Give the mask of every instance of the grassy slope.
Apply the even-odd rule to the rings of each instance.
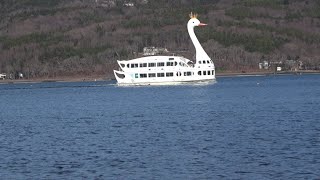
[[[211,24],[205,28],[197,28],[196,32],[205,49],[214,60],[219,71],[256,71],[257,63],[263,60],[277,61],[289,59],[300,60],[311,67],[319,64],[320,54],[319,50],[320,38],[320,4],[315,0],[298,1],[292,0],[239,0],[235,2],[230,0],[218,1],[181,1],[167,2],[163,0],[130,8],[119,6],[111,8],[104,8],[89,1],[85,3],[62,0],[51,0],[46,1],[38,0],[5,0],[0,2],[1,13],[0,32],[0,72],[14,73],[18,71],[24,72],[29,77],[85,76],[95,74],[111,74],[111,70],[116,67],[115,60],[132,58],[146,46],[155,46],[166,47],[170,50],[192,59],[194,51],[185,26],[190,11],[198,12],[200,20]]]

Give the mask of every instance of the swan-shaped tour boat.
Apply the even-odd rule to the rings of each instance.
[[[187,25],[188,32],[193,43],[196,51],[196,61],[195,63],[192,61],[183,57],[177,56],[150,56],[129,60],[117,60],[121,70],[114,70],[114,74],[119,85],[164,85],[185,83],[192,82],[200,82],[204,81],[206,82],[215,81],[215,67],[213,62],[207,54],[199,42],[194,32],[194,27],[199,26],[203,26],[207,25],[199,21],[196,14],[190,13],[190,19]]]

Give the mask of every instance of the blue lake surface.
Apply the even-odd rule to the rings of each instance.
[[[98,82],[0,84],[0,179],[320,179],[320,75],[303,75],[299,76],[287,75],[285,76],[235,77],[220,77],[215,84],[205,85],[194,85],[143,87],[117,87],[113,81]]]

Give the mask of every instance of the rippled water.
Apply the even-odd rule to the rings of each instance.
[[[219,78],[217,83],[205,86],[116,87],[113,82],[50,83],[14,84],[0,85],[0,179],[174,179],[320,179],[320,75],[303,75],[299,76],[235,77]]]

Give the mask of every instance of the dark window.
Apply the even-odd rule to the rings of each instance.
[[[191,76],[192,73],[190,72],[184,72],[184,76]]]
[[[140,63],[140,67],[147,67],[147,63]]]
[[[156,63],[148,63],[148,67],[156,67]]]
[[[156,77],[156,74],[154,73],[149,73],[149,77]]]
[[[172,77],[173,76],[173,72],[167,72],[166,75],[166,77]]]
[[[174,62],[174,63],[176,67],[178,63],[176,62]]]
[[[164,77],[164,73],[157,73],[157,77]]]
[[[140,77],[139,76],[136,72],[135,77],[136,78]]]
[[[206,75],[206,71],[203,71],[203,75]]]
[[[206,64],[206,62],[207,61],[203,60],[203,64]]]
[[[201,64],[201,61],[198,61],[199,64]]]
[[[198,75],[201,75],[201,71],[198,71]]]
[[[181,72],[177,72],[176,75],[177,76],[181,76],[183,74]]]
[[[130,68],[130,64],[127,64],[127,68]]]
[[[158,62],[157,65],[158,67],[162,67],[166,64],[163,62]]]
[[[207,60],[207,64],[210,64],[210,62],[211,61]]]
[[[174,58],[169,58],[169,60],[174,60]]]
[[[167,62],[166,65],[169,66],[173,66],[174,64],[174,62]]]
[[[214,70],[212,70],[212,75],[214,75]]]
[[[140,74],[140,78],[147,78],[147,74]]]

